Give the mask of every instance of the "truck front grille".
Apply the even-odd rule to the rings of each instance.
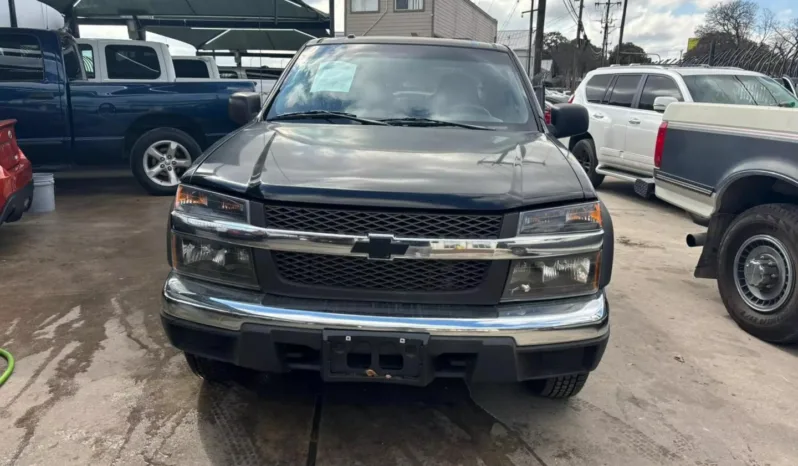
[[[483,283],[491,261],[408,260],[376,261],[366,258],[272,251],[272,256],[279,275],[285,280],[296,284],[362,291],[439,292],[460,292],[475,289]]]
[[[391,234],[396,237],[409,238],[462,239],[499,239],[502,223],[502,215],[446,214],[378,212],[357,210],[327,209],[266,205],[265,210],[266,227],[275,229],[308,232],[340,234],[365,236],[369,234]]]

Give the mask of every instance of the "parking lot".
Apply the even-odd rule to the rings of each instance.
[[[637,199],[630,184],[607,181],[600,193],[612,213],[616,232],[616,261],[609,293],[613,323],[611,339],[603,361],[579,396],[563,403],[533,398],[520,386],[469,386],[457,381],[444,381],[423,389],[377,385],[322,385],[314,375],[249,379],[229,387],[206,384],[190,373],[181,355],[167,344],[159,322],[160,290],[167,272],[165,231],[170,199],[145,196],[130,177],[99,180],[58,180],[56,212],[42,216],[31,215],[0,228],[0,345],[16,355],[17,370],[0,392],[0,464],[79,464],[225,465],[234,464],[337,465],[363,464],[584,465],[688,464],[693,465],[793,465],[798,461],[798,408],[795,395],[798,382],[798,348],[772,346],[747,335],[732,322],[719,299],[714,282],[692,279],[692,269],[700,250],[684,247],[684,234],[700,230],[681,212],[660,202]]]

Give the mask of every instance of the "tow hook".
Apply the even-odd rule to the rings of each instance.
[[[705,231],[704,233],[688,234],[686,237],[686,242],[688,247],[703,247],[706,242],[707,234]]]

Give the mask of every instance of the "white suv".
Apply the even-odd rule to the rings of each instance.
[[[663,113],[668,104],[678,101],[778,106],[795,100],[779,82],[758,73],[732,68],[640,66],[631,65],[602,68],[589,72],[573,95],[571,102],[583,105],[588,109],[590,121],[588,133],[563,141],[583,166],[594,186],[600,185],[606,175],[636,182],[635,189],[639,194],[649,198],[653,193],[654,151]]]

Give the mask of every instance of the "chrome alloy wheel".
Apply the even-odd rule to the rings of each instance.
[[[182,145],[174,141],[163,140],[154,143],[147,150],[143,159],[144,170],[148,178],[160,186],[171,187],[179,185],[180,176],[192,165],[192,159],[188,150]]]
[[[756,235],[746,240],[739,248],[734,260],[735,274],[735,284],[740,295],[748,306],[761,313],[771,313],[776,311],[790,296],[793,286],[794,278],[794,271],[786,248],[782,242],[770,235]]]

